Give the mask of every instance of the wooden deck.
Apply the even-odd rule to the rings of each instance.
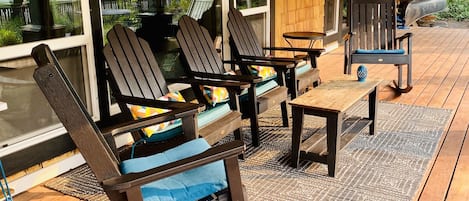
[[[441,143],[441,147],[432,168],[427,173],[427,178],[421,189],[420,196],[415,198],[422,201],[435,200],[469,200],[469,136],[467,141],[469,122],[469,29],[423,28],[413,28],[410,30],[414,33],[413,48],[413,77],[414,87],[411,92],[397,96],[387,86],[381,89],[380,100],[384,100],[397,103],[451,109],[455,111],[454,116]],[[323,80],[331,79],[335,75],[342,73],[343,47],[333,52],[320,58],[319,63]],[[390,81],[397,78],[397,70],[394,66],[378,65],[367,65],[370,78],[381,78]],[[357,64],[352,71],[356,72]]]
[[[467,140],[469,125],[469,29],[425,28],[414,28],[410,30],[414,33],[413,50],[413,74],[414,88],[410,93],[397,96],[388,87],[384,86],[380,89],[380,100],[406,104],[442,108],[454,109],[454,116],[441,142],[441,147],[431,168],[427,173],[426,181],[421,185],[421,194],[415,199],[424,201],[433,200],[469,200],[469,136]],[[321,71],[321,80],[328,80],[343,73],[343,47],[334,51],[320,57],[318,65]],[[22,200],[78,200],[69,196],[64,196],[57,192],[51,191],[41,186],[15,197],[15,201]],[[379,78],[390,81],[397,77],[397,70],[394,66],[378,65],[367,65],[370,78]],[[358,66],[354,66],[353,73]]]

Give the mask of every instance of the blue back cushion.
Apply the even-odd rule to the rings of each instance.
[[[358,49],[354,52],[357,54],[404,54],[405,52],[405,50],[403,49],[385,50],[380,49],[372,50]]]
[[[228,187],[226,179],[225,170],[223,161],[219,161],[206,165],[150,183],[141,187],[142,193],[144,200],[158,201],[181,200],[197,200],[219,191]],[[201,153],[210,148],[210,146],[202,137],[185,143],[174,148],[161,153],[146,157],[136,158],[123,161],[120,167],[122,173],[124,174],[140,172],[176,161]]]

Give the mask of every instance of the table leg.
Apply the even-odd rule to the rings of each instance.
[[[304,110],[303,108],[299,107],[292,106],[292,119],[293,123],[292,128],[292,146],[291,163],[291,167],[298,168],[299,164],[301,138],[301,136],[303,128]]]
[[[289,44],[289,46],[293,48],[293,46],[291,42],[286,38],[284,36],[284,40]],[[295,56],[295,51],[292,51],[293,55],[294,58]]]
[[[336,172],[336,168],[337,164],[336,165],[337,157],[337,153],[339,149],[340,145],[340,135],[342,131],[342,119],[343,115],[342,113],[338,113],[336,114],[332,114],[327,116],[327,148],[328,156],[327,154],[328,174],[329,176],[334,177]]]
[[[369,95],[369,118],[372,122],[370,125],[369,129],[370,135],[374,135],[375,133],[375,127],[377,120],[378,99],[377,97],[378,95],[378,90],[376,86],[373,91]]]

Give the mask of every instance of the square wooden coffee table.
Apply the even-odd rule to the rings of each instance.
[[[292,155],[291,166],[297,168],[301,159],[324,163],[328,165],[328,175],[334,177],[336,173],[337,152],[346,144],[345,139],[349,141],[364,128],[369,127],[371,136],[375,133],[376,117],[378,106],[377,96],[378,92],[377,88],[382,80],[368,80],[364,82],[359,82],[352,77],[347,76],[339,79],[327,82],[322,84],[316,88],[314,88],[293,100],[289,103],[292,107],[293,130],[292,133]],[[314,115],[326,118],[326,123],[327,131],[325,137],[313,135],[309,138],[303,141],[302,138],[304,115]],[[354,119],[350,122],[344,120],[344,113],[353,105],[368,95],[369,109],[369,118]],[[343,124],[360,127],[360,129],[354,128],[346,128]],[[324,148],[324,143],[317,143],[322,140],[327,144],[326,150],[320,150]],[[341,134],[344,139],[341,143]]]

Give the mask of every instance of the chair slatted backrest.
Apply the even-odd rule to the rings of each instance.
[[[182,16],[179,22],[179,30],[177,33],[177,39],[186,59],[188,66],[192,72],[198,72],[220,74],[226,73],[222,61],[217,53],[212,40],[209,33],[205,28],[201,26],[193,19],[187,16]]]
[[[228,16],[229,18],[227,26],[230,33],[230,38],[232,43],[234,43],[232,48],[240,55],[261,56],[265,56],[263,52],[262,46],[258,39],[252,26],[242,14],[241,12],[234,8],[230,8]]]
[[[167,84],[159,68],[156,60],[148,43],[142,39],[137,37],[135,33],[130,29],[118,24],[113,27],[107,34],[108,42],[103,51],[105,57],[112,74],[111,85],[114,93],[121,93],[114,96],[119,100],[119,95],[150,99],[156,99],[168,93]]]
[[[121,176],[118,166],[119,162],[97,127],[77,94],[74,90],[70,82],[64,73],[54,55],[47,45],[41,44],[33,49],[32,54],[39,67],[34,71],[34,78],[51,106],[92,170],[99,181],[116,176]]]
[[[395,40],[396,32],[396,4],[394,0],[350,0],[349,9],[349,22],[350,30],[353,35],[351,43],[352,43],[352,51],[358,49],[366,49],[370,50],[377,49],[390,50],[396,48]]]

